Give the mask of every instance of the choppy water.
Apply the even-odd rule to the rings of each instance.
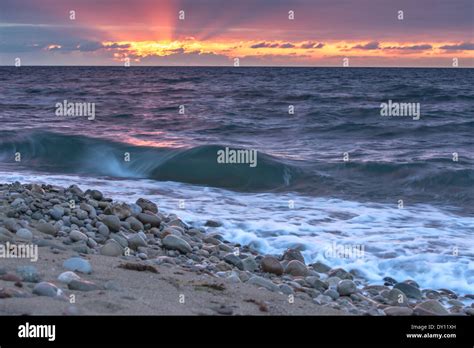
[[[474,292],[474,92],[474,69],[466,69],[178,68],[23,67],[19,68],[0,67],[0,168],[2,181],[39,181],[100,187],[114,197],[129,200],[146,195],[193,223],[202,224],[209,218],[223,220],[224,226],[219,230],[233,241],[253,244],[265,252],[280,252],[288,246],[300,247],[308,259],[360,268],[374,282],[388,275],[402,280],[411,277],[428,287],[449,287],[464,292]],[[258,150],[258,166],[217,164],[215,152],[225,146]],[[84,117],[60,117],[55,115],[55,104],[66,99],[72,102],[95,102],[96,119],[90,122]],[[420,103],[422,117],[418,121],[408,117],[380,117],[380,104],[388,101]],[[334,242],[338,245],[364,245],[364,259],[328,257],[324,251]],[[178,199],[185,199],[186,209],[177,209]],[[20,164],[13,160],[17,151],[23,155]],[[295,115],[288,115],[288,105],[295,105]],[[130,162],[123,162],[124,151],[131,154]],[[185,115],[179,114],[179,105],[185,105]],[[349,153],[349,162],[343,162],[343,152]],[[460,154],[457,163],[451,159],[454,152]],[[400,198],[404,203],[404,209],[397,209]],[[294,201],[294,208],[288,208],[288,200]]]

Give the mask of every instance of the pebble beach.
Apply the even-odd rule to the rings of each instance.
[[[370,283],[356,270],[344,269],[319,262],[307,265],[299,249],[289,249],[279,255],[264,255],[249,246],[229,242],[215,229],[223,224],[209,217],[204,227],[193,227],[174,214],[168,214],[160,210],[160,202],[141,198],[131,205],[105,196],[98,190],[83,190],[75,185],[64,187],[41,184],[24,184],[16,183],[0,185],[0,243],[4,246],[0,253],[0,314],[5,315],[84,315],[88,314],[131,315],[357,315],[384,316],[439,315],[474,315],[474,294],[459,294],[449,289],[421,289],[415,279],[395,279],[385,276],[383,285]],[[37,260],[5,251],[21,250],[21,246],[37,251]]]

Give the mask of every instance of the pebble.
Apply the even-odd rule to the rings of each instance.
[[[138,213],[136,217],[138,220],[144,224],[149,224],[153,227],[160,227],[161,223],[161,219],[158,216],[145,213]]]
[[[229,306],[221,305],[221,306],[215,309],[217,313],[224,315],[232,315],[233,313],[233,309],[230,307]]]
[[[104,210],[104,214],[109,215],[115,216],[120,220],[124,220],[131,216],[132,214],[130,207],[126,204],[124,203],[118,204],[120,203],[115,203],[110,205],[105,209]]]
[[[123,249],[121,245],[116,241],[112,239],[109,239],[105,244],[105,245],[100,248],[100,252],[102,255],[114,257],[123,255]]]
[[[337,300],[340,296],[339,294],[336,290],[332,289],[327,289],[323,294],[330,297],[334,300]]]
[[[154,203],[149,200],[143,198],[139,198],[136,202],[136,206],[137,204],[143,211],[147,210],[152,212],[156,214],[157,212],[158,214],[158,206]]]
[[[319,273],[326,273],[330,271],[331,269],[330,267],[323,263],[318,261],[318,262],[315,263],[311,265],[312,269]]]
[[[187,253],[192,252],[192,249],[190,245],[184,240],[174,235],[167,235],[162,241],[164,246],[168,249],[175,250],[177,250],[183,253]]]
[[[310,277],[305,278],[307,283],[315,289],[321,292],[324,292],[329,287],[328,283],[317,278],[312,276]]]
[[[6,229],[12,232],[16,232],[17,230],[21,228],[21,226],[17,223],[15,219],[9,218],[3,222],[3,223]]]
[[[18,237],[25,240],[32,240],[33,238],[33,233],[29,230],[25,228],[21,228],[17,230],[16,235]]]
[[[4,281],[15,282],[20,282],[22,279],[19,277],[11,273],[7,273],[1,276],[0,275],[0,279]]]
[[[126,219],[126,220],[130,225],[131,229],[137,232],[140,231],[144,230],[144,227],[142,222],[141,222],[136,218],[132,216],[131,216]]]
[[[388,307],[383,310],[386,315],[389,316],[409,316],[413,314],[413,310],[412,309],[408,307],[407,307],[392,306]]]
[[[56,236],[57,232],[56,228],[55,228],[52,224],[44,222],[40,222],[36,225],[36,229],[41,232],[49,235]]]
[[[239,277],[235,272],[232,272],[227,278],[227,280],[231,282],[232,283],[240,283],[242,282]]]
[[[355,283],[351,280],[346,279],[340,281],[337,286],[337,292],[342,296],[348,296],[357,292],[357,287]]]
[[[131,249],[136,250],[139,248],[137,247],[145,247],[148,245],[146,241],[138,234],[134,234],[128,238],[128,243]]]
[[[408,299],[406,295],[400,290],[396,288],[394,288],[387,292],[387,298],[390,302],[391,305],[406,306],[409,304]]]
[[[411,298],[420,300],[422,299],[422,295],[420,290],[416,287],[407,283],[401,282],[403,283],[399,283],[395,284],[394,289],[398,289],[404,293],[408,298]]]
[[[353,278],[353,276],[348,272],[341,268],[335,268],[337,269],[332,269],[328,272],[328,276],[331,277],[337,277],[341,279],[345,279],[352,280]]]
[[[5,228],[1,227],[0,228],[0,242],[5,243],[3,242],[11,241],[12,239],[12,235],[10,231]]]
[[[414,313],[417,315],[448,315],[449,313],[438,300],[428,300],[426,301],[421,303],[414,307]]]
[[[252,276],[247,282],[248,284],[252,284],[261,287],[265,288],[273,292],[278,292],[280,288],[275,284],[271,281],[262,277],[258,276]]]
[[[281,264],[275,257],[269,256],[265,256],[261,261],[260,266],[263,272],[271,273],[274,274],[278,275],[282,275],[284,270],[282,265]]]
[[[38,296],[56,297],[61,295],[62,291],[53,284],[48,282],[41,282],[37,284],[36,284],[34,288],[33,289],[33,294],[40,295]]]
[[[67,271],[60,274],[57,279],[61,282],[67,284],[74,280],[80,280],[81,278],[75,273],[71,271]]]
[[[132,215],[135,216],[143,211],[142,208],[135,203],[133,203],[129,205]]]
[[[85,291],[90,291],[101,290],[102,288],[96,284],[90,281],[84,280],[73,280],[68,283],[68,287],[70,290]]]
[[[316,303],[320,305],[326,304],[331,302],[332,300],[332,298],[326,295],[321,294],[312,300]]]
[[[385,282],[384,285],[391,286],[396,285],[394,284],[398,283],[394,278],[388,277],[384,277],[383,280]]]
[[[94,200],[101,201],[103,198],[103,193],[98,190],[91,190],[89,193],[90,197],[94,199]]]
[[[87,235],[77,230],[72,230],[69,235],[70,239],[75,242],[83,241],[87,241],[88,239]]]
[[[284,252],[283,256],[283,260],[292,261],[292,260],[296,260],[304,264],[305,263],[304,258],[300,251],[296,249],[288,249]]]
[[[244,270],[243,264],[241,259],[233,253],[229,253],[225,255],[223,259],[228,263],[236,267],[240,270]]]
[[[329,277],[325,279],[325,282],[330,286],[328,287],[333,287],[337,288],[337,286],[341,280],[341,278],[337,277]]]
[[[211,220],[207,220],[205,224],[206,227],[218,227],[222,226],[222,223],[217,221]]]
[[[292,288],[289,285],[285,284],[280,284],[279,287],[280,291],[284,294],[289,295],[294,294],[294,292]]]
[[[21,277],[23,281],[28,282],[37,283],[41,281],[41,277],[38,272],[37,268],[33,266],[21,266],[17,267],[16,272]]]
[[[285,273],[290,274],[294,276],[304,276],[308,275],[308,270],[305,264],[297,260],[291,260],[287,265],[285,269]]]
[[[249,256],[242,260],[243,268],[244,271],[254,272],[258,269],[258,265],[254,258],[255,257]]]
[[[106,237],[108,237],[110,235],[110,231],[106,224],[100,223],[98,227],[98,233]]]
[[[121,227],[120,220],[117,216],[113,215],[105,215],[102,219],[102,223],[103,223],[113,232],[119,232]]]
[[[75,212],[76,216],[79,220],[84,220],[88,218],[88,214],[85,210],[79,209],[78,208]]]
[[[92,273],[92,267],[88,261],[79,257],[74,257],[67,260],[63,262],[63,267],[71,271],[76,271],[81,273],[85,273],[87,274]]]

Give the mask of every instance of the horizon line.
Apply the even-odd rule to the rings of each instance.
[[[304,65],[273,65],[269,66],[261,65],[248,65],[235,67],[231,65],[227,66],[228,65],[132,65],[128,66],[120,65],[69,65],[65,64],[61,65],[23,65],[19,66],[11,65],[4,65],[0,64],[0,67],[10,67],[14,68],[29,67],[103,67],[126,68],[148,68],[152,67],[159,68],[232,68],[236,69],[243,68],[338,68],[342,69],[367,68],[382,69],[386,68],[397,69],[466,69],[473,69],[474,66],[459,66],[455,67],[451,66],[378,66],[346,66],[348,67],[332,65],[326,66]]]

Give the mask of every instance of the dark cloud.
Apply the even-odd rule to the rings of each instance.
[[[430,50],[433,48],[432,45],[428,44],[422,44],[420,45],[402,46],[396,46],[384,47],[384,49],[391,50],[406,50],[415,51],[426,50]]]
[[[380,48],[380,46],[379,42],[375,41],[373,41],[363,45],[357,45],[352,47],[352,49],[373,50],[381,49]]]
[[[293,48],[296,46],[290,43],[285,43],[283,44],[282,44],[278,47],[283,48]]]
[[[455,45],[449,45],[441,46],[440,48],[444,50],[452,51],[467,50],[474,50],[474,43],[467,42],[463,42],[463,43]]]
[[[309,42],[307,42],[300,45],[300,48],[307,49],[312,49],[314,48],[319,49],[325,46],[324,45],[323,43]]]
[[[254,49],[261,48],[277,48],[279,45],[277,43],[273,43],[262,42],[255,44],[250,47]]]
[[[124,44],[112,43],[113,44],[108,44],[103,46],[104,48],[117,49],[125,49],[130,47],[132,45],[128,44]]]

